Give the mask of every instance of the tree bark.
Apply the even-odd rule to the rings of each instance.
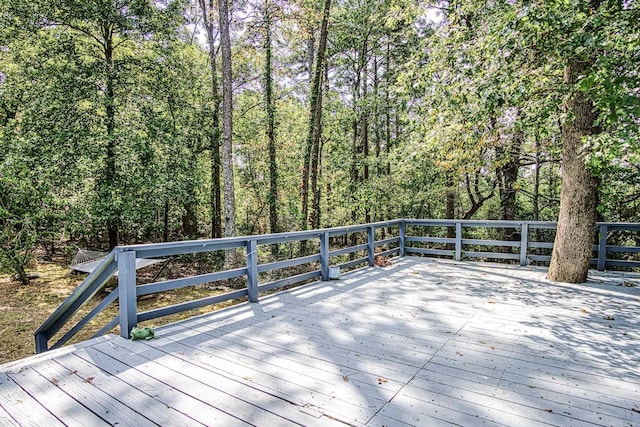
[[[318,50],[316,54],[316,63],[313,72],[313,80],[311,88],[310,104],[309,125],[305,150],[305,155],[303,169],[301,199],[302,209],[301,228],[307,230],[309,191],[309,181],[310,171],[313,165],[312,157],[318,149],[314,150],[314,143],[317,141],[316,147],[319,147],[321,132],[321,86],[323,67],[327,42],[328,22],[331,0],[325,0],[323,12]],[[317,157],[315,160],[315,167],[317,167]]]
[[[115,93],[114,82],[115,78],[114,59],[113,33],[110,24],[104,24],[103,29],[105,62],[107,67],[106,73],[106,90],[105,105],[106,121],[107,141],[105,165],[105,179],[103,191],[106,191],[106,198],[109,204],[108,212],[107,227],[109,242],[109,251],[117,246],[119,242],[118,223],[119,225],[119,208],[115,206],[112,194],[116,191],[115,128]]]
[[[597,182],[586,166],[582,138],[586,136],[596,134],[598,130],[595,125],[597,114],[592,103],[583,92],[574,89],[564,108],[571,118],[562,125],[563,154],[562,159],[562,184],[559,216],[557,229],[548,276],[550,280],[559,282],[580,283],[586,281],[595,233],[597,189]],[[565,83],[574,87],[579,78],[590,66],[590,62],[570,60],[565,67]]]
[[[220,102],[218,90],[217,64],[215,48],[215,39],[212,14],[214,9],[213,0],[207,4],[205,0],[200,0],[200,4],[203,16],[203,20],[206,32],[209,49],[209,59],[211,74],[211,96],[213,105],[212,120],[212,127],[209,146],[211,166],[211,192],[210,196],[211,200],[211,238],[217,238],[222,237],[221,195],[220,170],[220,141],[219,110]]]
[[[235,200],[234,181],[233,160],[232,137],[233,104],[232,99],[232,71],[228,0],[218,0],[221,43],[222,64],[223,112],[222,164],[223,185],[224,203],[224,237],[230,237],[234,236],[236,232],[235,219]],[[229,254],[228,252],[226,262],[229,263]]]
[[[270,1],[265,0],[264,9],[265,41],[265,67],[264,71],[265,97],[265,103],[267,122],[266,134],[268,141],[269,163],[269,193],[267,197],[269,208],[269,224],[271,233],[276,233],[279,231],[278,226],[278,215],[277,211],[278,195],[277,178],[278,178],[276,145],[275,134],[275,107],[273,98],[272,57]],[[277,245],[274,245],[274,249],[277,253]]]
[[[524,136],[522,131],[516,130],[512,141],[504,147],[498,146],[496,150],[500,166],[497,169],[497,175],[499,183],[500,215],[502,220],[511,221],[516,219],[516,186],[520,165],[520,152]],[[509,227],[503,229],[503,233],[502,240],[509,241],[519,240],[519,234],[515,228]],[[511,253],[513,248],[502,246],[500,252],[507,253]]]

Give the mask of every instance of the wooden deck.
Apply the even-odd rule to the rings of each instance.
[[[392,267],[363,269],[332,282],[321,282],[263,298],[256,304],[244,304],[157,329],[157,340],[132,342],[112,335],[0,367],[0,425],[163,425],[249,425],[272,426],[296,424],[308,426],[349,425],[393,426],[397,425],[612,426],[640,426],[640,278],[595,272],[589,283],[582,285],[559,285],[546,282],[544,269],[406,257],[395,261]]]

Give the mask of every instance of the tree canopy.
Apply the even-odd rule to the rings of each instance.
[[[562,260],[586,257],[596,220],[638,221],[640,195],[640,12],[634,0],[475,1],[319,0],[214,2],[206,0],[0,1],[0,257],[2,269],[22,276],[36,245],[56,251],[55,242],[69,239],[84,246],[109,248],[119,244],[323,227],[400,217],[488,219],[559,220],[569,228],[559,228],[557,240],[581,234],[581,254],[559,243],[552,271],[568,271]],[[558,274],[557,280],[580,281],[580,273],[571,278]],[[504,239],[515,239],[515,230],[505,230]]]

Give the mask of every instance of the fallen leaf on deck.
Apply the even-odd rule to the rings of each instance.
[[[76,370],[69,372],[69,375],[73,375],[77,373],[77,370]]]
[[[606,316],[605,315],[604,320],[608,320],[610,321],[615,320],[613,316],[608,316],[610,315]]]
[[[455,353],[459,356],[464,356],[462,355],[464,354],[459,351],[458,351]]]
[[[582,309],[581,312],[587,314],[585,313],[589,313],[586,309]]]
[[[344,375],[342,378],[344,382],[348,382],[349,380],[348,381],[348,376]]]
[[[490,300],[489,299],[488,304],[496,304],[496,302],[492,300]]]
[[[95,377],[88,377],[82,381],[86,383],[91,383],[92,385],[94,378]]]
[[[389,380],[387,380],[383,378],[380,377],[377,380],[379,385],[380,384],[385,383]]]
[[[549,412],[550,413],[554,411],[551,409],[544,409],[545,412]]]
[[[252,378],[250,377],[244,377],[243,379],[247,381],[248,381],[252,382]]]
[[[58,384],[58,379],[54,378],[53,377],[50,381],[52,384],[57,386]]]

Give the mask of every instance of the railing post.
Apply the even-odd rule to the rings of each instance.
[[[48,340],[44,333],[39,333],[35,334],[35,339],[36,353],[42,353],[48,350]]]
[[[137,306],[136,283],[136,251],[125,251],[117,253],[118,277],[119,315],[120,336],[127,339],[131,331],[137,324]]]
[[[321,277],[322,281],[328,281],[329,279],[329,234],[327,230],[320,235],[320,247],[321,267],[320,269],[321,273]]]
[[[527,221],[522,223],[521,231],[520,254],[520,266],[526,266],[527,264],[528,240],[528,225]]]
[[[599,227],[599,235],[598,258],[597,269],[600,271],[604,271],[606,268],[606,262],[607,242],[608,226],[605,224],[600,224]]]
[[[455,258],[456,262],[461,260],[462,252],[462,222],[458,221],[454,224],[456,224],[455,251]]]
[[[367,243],[368,257],[368,263],[369,267],[375,266],[374,265],[375,242],[375,230],[374,226],[369,226],[368,229],[368,239]]]
[[[399,255],[400,257],[404,257],[406,253],[405,246],[405,234],[406,230],[405,226],[405,222],[406,221],[402,220],[399,227]]]
[[[258,302],[258,283],[257,260],[257,245],[256,240],[249,240],[246,245],[247,271],[247,278],[248,296],[249,302]]]

